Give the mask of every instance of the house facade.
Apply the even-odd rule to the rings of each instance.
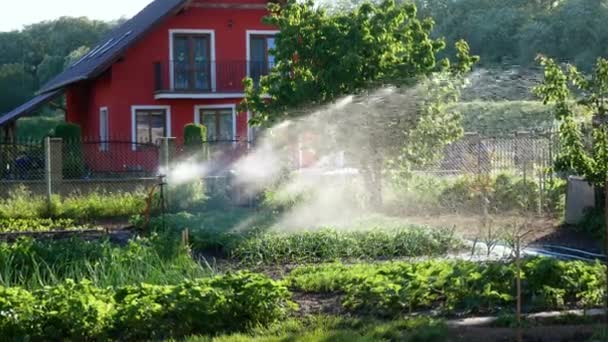
[[[252,138],[248,123],[249,114],[238,112],[237,107],[244,97],[242,81],[247,75],[257,79],[273,65],[272,57],[268,52],[274,45],[274,35],[278,32],[262,23],[262,19],[267,13],[265,0],[200,0],[185,2],[151,27],[144,35],[125,50],[117,60],[95,78],[69,84],[65,89],[67,105],[66,121],[80,125],[84,136],[91,137],[98,136],[100,140],[119,139],[141,142],[157,142],[159,138],[166,136],[182,137],[184,126],[190,123],[204,124],[207,128],[209,141],[245,141]],[[116,40],[130,32],[118,29],[119,33],[109,37],[91,50],[83,59],[94,59]]]
[[[114,30],[91,49],[88,53],[42,87],[36,97],[12,111],[0,117],[0,127],[13,127],[16,120],[35,111],[45,104],[64,94],[66,99],[66,121],[81,126],[83,138],[99,142],[83,145],[85,162],[88,169],[109,172],[152,170],[158,163],[158,150],[146,148],[134,143],[157,144],[162,137],[175,137],[178,144],[183,141],[184,126],[191,123],[203,124],[207,129],[207,142],[230,147],[230,154],[241,155],[254,138],[254,131],[248,124],[251,113],[239,112],[238,106],[244,98],[243,79],[249,76],[256,82],[273,67],[274,59],[270,52],[275,46],[276,29],[263,23],[263,19],[268,13],[268,0],[154,0],[138,14]],[[298,150],[294,141],[294,158],[300,166],[311,163],[306,151]]]
[[[62,94],[66,96],[66,121],[81,125],[83,136],[90,139],[95,137],[102,141],[114,139],[156,143],[160,137],[171,136],[182,139],[184,126],[190,123],[204,124],[207,128],[209,141],[247,141],[252,139],[252,132],[248,124],[249,113],[239,113],[237,107],[244,97],[242,81],[247,75],[256,80],[268,72],[274,62],[269,50],[273,48],[276,30],[262,23],[262,19],[267,13],[267,0],[155,0],[137,15],[117,28],[95,46],[88,53],[43,87],[36,98],[0,117],[0,126],[10,127],[20,117],[28,114]]]

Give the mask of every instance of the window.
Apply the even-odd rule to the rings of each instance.
[[[101,107],[99,114],[99,124],[100,122],[99,131],[100,147],[100,151],[109,151],[109,126],[108,107]]]
[[[189,34],[175,33],[173,36],[173,49],[172,54],[173,58],[172,65],[174,78],[173,83],[174,89],[179,90],[189,90],[208,91],[212,90],[212,85],[211,36],[208,34]]]
[[[251,78],[257,83],[262,76],[267,75],[269,71],[274,65],[275,61],[274,57],[271,53],[271,51],[275,46],[275,39],[273,35],[250,35],[250,64],[249,69]]]
[[[214,141],[232,141],[235,139],[234,128],[235,130],[234,112],[233,108],[228,107],[224,108],[200,108],[198,113],[199,115],[199,122],[207,128],[207,141],[213,142]]]
[[[134,113],[136,126],[135,129],[135,142],[142,143],[152,143],[156,144],[159,143],[160,138],[167,136],[167,109],[136,109]]]

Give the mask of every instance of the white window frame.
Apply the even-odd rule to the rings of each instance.
[[[171,126],[172,128],[171,111],[171,106],[149,105],[135,105],[131,107],[131,138],[133,143],[132,148],[133,151],[137,150],[137,140],[136,142],[137,131],[136,112],[139,110],[165,110],[166,116],[166,127],[165,127],[167,138],[172,136]]]
[[[211,70],[211,84],[212,92],[215,93],[217,89],[216,88],[216,57],[215,34],[215,30],[211,29],[169,29],[169,61],[170,83],[170,88],[173,92],[174,88],[174,71],[171,63],[174,61],[174,34],[198,34],[202,35],[206,34],[210,36],[210,57],[212,65]]]
[[[99,150],[103,152],[109,151],[109,142],[108,144],[109,136],[109,111],[107,106],[99,107],[99,137],[100,141]],[[105,113],[105,117],[104,119],[103,113]],[[104,132],[104,125],[105,127],[105,135]]]
[[[274,36],[280,32],[279,30],[247,30],[246,33],[246,50],[247,72],[247,77],[250,77],[250,71],[251,51],[250,42],[251,36],[259,35]]]
[[[233,127],[232,126],[233,133],[232,140],[236,143],[237,131],[237,117],[236,104],[232,103],[227,104],[202,105],[194,105],[194,118],[193,122],[198,125],[202,124],[201,123],[200,118],[200,111],[206,109],[231,109],[232,113]]]

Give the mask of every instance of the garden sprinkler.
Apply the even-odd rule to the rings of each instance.
[[[159,195],[160,205],[162,224],[162,229],[165,230],[165,209],[166,211],[165,197],[166,175],[160,173],[157,177],[157,183],[153,184],[150,188],[146,201],[146,206],[144,214],[144,229],[149,231],[149,225],[151,212],[152,208],[152,204],[156,191],[159,190]]]

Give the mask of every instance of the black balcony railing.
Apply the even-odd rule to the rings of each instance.
[[[177,61],[168,62],[155,62],[153,68],[155,83],[155,90],[157,94],[164,93],[243,93],[243,79],[249,75],[257,84],[261,77],[268,74],[274,63],[266,61],[221,61],[199,62],[193,63]]]

